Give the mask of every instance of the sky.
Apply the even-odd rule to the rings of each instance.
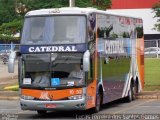
[[[152,28],[154,28],[154,24],[158,23],[157,22],[157,18],[153,17],[155,16],[155,11],[154,13],[152,9],[113,9],[111,10],[106,10],[110,13],[112,13],[126,15],[135,17],[139,17],[143,19],[144,34],[160,34],[160,32],[157,31]]]

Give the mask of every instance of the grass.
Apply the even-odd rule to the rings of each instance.
[[[160,90],[160,59],[154,58],[145,58],[145,86],[144,90],[152,90],[150,91],[156,90]]]
[[[160,91],[160,85],[145,85],[144,90],[145,91]]]
[[[5,90],[18,91],[19,87],[19,85],[15,85],[11,86],[8,86],[3,89]]]

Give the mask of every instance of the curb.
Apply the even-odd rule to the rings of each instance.
[[[0,91],[0,100],[18,100],[19,98],[19,92],[17,91]]]
[[[14,85],[5,87],[4,86],[4,90],[9,90],[18,89],[19,87],[19,85]]]
[[[0,100],[19,100],[19,97],[18,96],[10,97],[4,96],[0,96]]]
[[[138,94],[137,94],[136,98],[139,99],[160,99],[160,91],[144,91],[142,92]]]
[[[142,95],[140,96],[136,96],[137,99],[160,99],[160,96],[158,96],[152,95],[154,96],[150,95]]]

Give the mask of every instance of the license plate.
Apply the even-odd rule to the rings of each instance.
[[[45,107],[48,108],[56,108],[58,106],[55,104],[45,104]]]

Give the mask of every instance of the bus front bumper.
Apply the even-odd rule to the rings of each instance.
[[[22,111],[23,110],[45,110],[49,111],[52,110],[50,111],[55,110],[85,110],[86,108],[85,99],[72,100],[68,100],[54,101],[44,101],[34,100],[30,100],[20,99],[20,103]]]

